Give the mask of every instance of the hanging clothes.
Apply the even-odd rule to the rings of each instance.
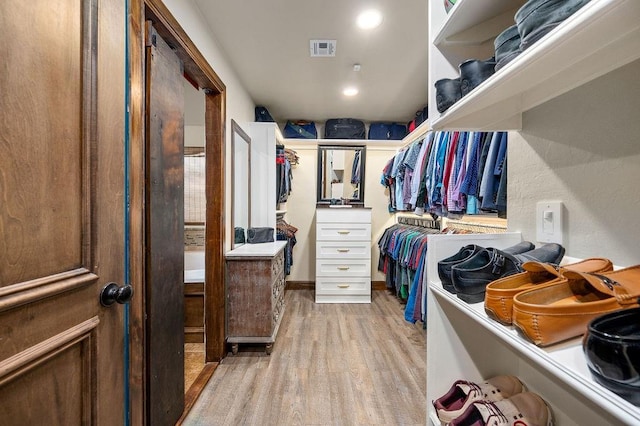
[[[412,211],[420,216],[425,212],[458,219],[464,214],[478,214],[482,212],[497,212],[506,217],[507,176],[505,170],[507,159],[507,132],[461,132],[427,132],[424,138],[419,139],[406,146],[387,162],[383,170],[380,182],[389,189],[389,212]]]
[[[388,290],[405,304],[405,319],[410,322],[423,321],[426,303],[424,287],[426,280],[425,261],[427,250],[429,234],[440,233],[439,229],[432,229],[423,227],[395,224],[386,229],[378,241],[380,256],[378,264],[378,270],[385,273],[385,282]]]
[[[278,204],[286,202],[292,189],[292,178],[291,163],[287,156],[285,147],[282,145],[276,145],[276,195],[276,204]]]
[[[351,184],[357,185],[360,183],[361,179],[361,174],[360,170],[361,166],[360,159],[360,152],[358,149],[355,153],[354,158],[352,164],[352,170],[351,181],[350,179]]]
[[[284,252],[285,276],[290,274],[291,267],[293,264],[293,248],[297,242],[295,236],[295,234],[299,229],[289,224],[282,218],[278,218],[276,225],[276,239],[280,241],[287,241]]]

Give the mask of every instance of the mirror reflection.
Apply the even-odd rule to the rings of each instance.
[[[335,146],[319,145],[318,151],[317,203],[322,204],[364,204],[364,181],[365,159],[365,146]]]
[[[231,217],[231,221],[233,232],[233,240],[232,247],[235,248],[244,244],[246,240],[246,231],[250,225],[250,138],[234,120],[232,120],[231,155],[231,202],[232,208]]]

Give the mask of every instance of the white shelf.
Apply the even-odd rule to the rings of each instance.
[[[334,145],[338,146],[347,145],[359,145],[371,143],[390,144],[396,143],[398,144],[402,144],[402,140],[386,140],[364,139],[314,139],[292,138],[284,139],[285,145],[295,145],[308,143],[310,145]]]
[[[484,311],[484,303],[468,304],[443,289],[439,280],[429,284],[432,291],[439,299],[453,306],[476,323],[488,330],[520,355],[535,363],[568,385],[576,392],[584,396],[621,421],[627,424],[640,424],[640,408],[633,405],[597,383],[592,379],[587,367],[582,348],[581,337],[545,348],[541,348],[529,342],[520,336],[513,326],[504,326],[489,318]]]
[[[430,236],[427,258],[427,327],[428,333],[427,360],[427,414],[432,414],[430,401],[445,393],[454,381],[460,379],[476,381],[502,374],[512,374],[520,377],[530,391],[538,393],[551,407],[557,425],[611,424],[640,424],[640,407],[636,407],[594,381],[587,367],[581,344],[581,337],[544,348],[540,348],[522,337],[514,327],[503,325],[489,318],[484,311],[484,303],[468,304],[443,289],[438,276],[437,267],[438,261],[454,254],[462,247],[468,244],[477,244],[483,247],[505,248],[522,240],[520,233],[509,232],[502,234],[447,234]],[[566,256],[563,262],[572,263],[579,260]]]
[[[640,0],[593,0],[528,49],[441,115],[429,122],[434,130],[519,130],[522,126],[522,113],[605,74],[640,58]],[[470,8],[479,8],[483,5],[496,5],[504,2],[497,0],[465,1],[455,7],[437,37],[442,42],[453,34],[459,33],[468,25],[475,25],[480,18],[471,17]]]
[[[429,120],[425,120],[425,121],[415,128],[412,132],[407,134],[401,141],[403,146],[407,145],[419,139],[425,135],[430,129],[430,125]]]
[[[459,0],[449,13],[448,17],[434,38],[433,44],[437,45],[460,44],[478,44],[494,38],[498,34],[509,26],[514,25],[514,16],[517,10],[524,4],[526,0],[510,1],[482,0]]]

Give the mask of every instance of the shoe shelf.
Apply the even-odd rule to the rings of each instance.
[[[434,130],[520,130],[522,126],[522,113],[631,62],[640,58],[640,2],[636,0],[592,0],[531,47],[525,51],[442,114],[434,113],[429,123]],[[439,32],[432,37],[430,81],[456,77],[453,72],[460,58],[459,54],[448,54],[466,44],[468,59],[474,48],[484,43],[484,47],[475,59],[485,59],[487,44],[509,25],[504,25],[504,18],[513,12],[502,0],[459,0],[445,20]],[[430,87],[432,104],[435,104],[435,89]],[[486,11],[480,11],[486,6]]]
[[[512,245],[510,240],[476,240],[472,234],[460,239],[430,237],[427,263],[429,282],[427,327],[429,331],[427,353],[428,360],[427,383],[429,417],[433,423],[435,414],[430,401],[440,396],[457,379],[480,380],[501,374],[513,374],[521,378],[526,385],[545,399],[554,413],[557,425],[577,424],[640,424],[640,408],[633,405],[597,383],[591,378],[582,349],[582,339],[578,338],[544,348],[538,347],[521,336],[513,326],[505,326],[489,318],[484,311],[484,303],[467,304],[442,288],[437,272],[437,261],[456,253],[463,245],[474,243],[482,246],[505,247],[504,244]],[[449,377],[444,381],[442,371],[449,368]],[[440,376],[437,381],[432,380],[434,375]],[[565,262],[578,260],[565,258]],[[482,245],[488,242],[495,245]],[[432,249],[436,252],[431,256]]]

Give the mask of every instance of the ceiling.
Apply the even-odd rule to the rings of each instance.
[[[214,35],[240,80],[256,104],[266,106],[275,120],[302,119],[323,122],[330,118],[355,118],[366,121],[396,121],[405,123],[411,120],[417,111],[427,104],[427,51],[428,35],[427,2],[423,0],[234,0],[193,0],[209,24]],[[361,30],[355,23],[358,12],[375,7],[383,13],[383,23],[373,30]],[[337,44],[335,57],[310,58],[310,39],[336,39]],[[342,91],[346,85],[358,86],[359,94],[353,97],[343,96]],[[362,65],[359,73],[353,70],[354,63]]]

